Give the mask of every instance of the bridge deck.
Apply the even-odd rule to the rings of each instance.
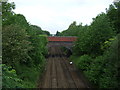
[[[57,41],[62,42],[60,41],[65,42],[73,42],[77,40],[77,37],[72,37],[68,36],[70,37],[67,37],[63,36],[65,37],[61,36],[62,37],[58,36],[60,37],[56,36],[51,36],[47,37],[48,39],[48,41],[53,41],[51,42]]]
[[[49,36],[48,38],[47,36],[48,42],[47,47],[61,46],[69,48],[73,47],[74,43],[77,39],[77,37],[71,37],[73,36],[66,37],[60,36],[62,37],[58,36],[60,37],[56,36]]]

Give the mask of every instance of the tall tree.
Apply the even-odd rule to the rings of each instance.
[[[112,4],[110,5],[108,11],[107,9],[107,14],[109,18],[114,25],[114,26],[116,33],[120,33],[120,1],[118,2],[114,2],[113,6]]]
[[[60,32],[58,31],[57,31],[55,36],[60,36]]]
[[[15,6],[14,2],[10,3],[6,2],[2,2],[2,22],[4,26],[4,22],[5,22],[15,13],[11,10],[15,9]]]
[[[106,15],[107,14],[101,13],[103,14],[99,14],[96,18],[94,18],[92,23],[88,30],[86,29],[87,30],[82,30],[79,34],[78,41],[76,43],[76,51],[77,49],[78,53],[85,54],[92,54],[94,55],[102,53],[101,52],[101,48],[100,50],[102,43],[103,43],[108,39],[114,34],[113,29],[111,26],[110,22],[109,24],[109,20]]]

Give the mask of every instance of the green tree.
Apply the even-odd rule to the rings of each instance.
[[[11,16],[4,22],[4,23],[3,27],[9,25],[14,24],[18,25],[22,28],[26,30],[26,31],[30,29],[29,24],[24,16],[20,14],[15,14]]]
[[[5,22],[6,24],[6,22],[10,17],[14,15],[14,12],[11,10],[15,9],[15,5],[14,2],[10,3],[6,2],[2,2],[2,20],[3,26]]]
[[[43,63],[45,58],[44,57],[47,53],[47,51],[45,47],[47,43],[47,39],[45,35],[41,35],[44,34],[44,30],[43,32],[40,27],[33,25],[29,26],[31,27],[28,32],[28,33],[30,37],[29,38],[30,43],[31,41],[31,46],[33,46],[33,48],[30,52],[29,50],[29,54],[34,61],[35,66],[36,65],[39,65],[41,63],[42,64]]]
[[[6,88],[15,88],[16,86],[18,87],[31,88],[36,87],[36,83],[38,78],[41,74],[43,70],[45,62],[45,56],[47,53],[46,45],[47,43],[47,39],[45,35],[50,33],[46,31],[43,31],[40,27],[33,25],[31,25],[29,24],[24,16],[20,14],[16,14],[12,11],[15,7],[14,3],[3,2],[2,4],[3,6],[3,15],[2,13],[3,18],[2,21],[3,25],[3,29],[2,33],[3,37],[2,43],[3,49],[2,47],[3,61],[4,67],[4,64],[6,68],[7,69],[3,68],[3,87]],[[45,36],[41,36],[41,34],[43,35]],[[10,67],[12,68],[9,68]],[[13,72],[14,71],[16,72]]]
[[[102,44],[107,40],[114,35],[113,28],[112,28],[108,18],[107,18],[106,14],[103,13],[99,15],[94,19],[93,20],[93,21],[91,25],[88,29],[84,30],[83,30],[79,33],[78,42],[77,40],[75,47],[76,45],[75,49],[78,53],[85,54],[90,54],[97,55],[102,54],[101,48],[101,44]],[[80,51],[77,51],[78,50]]]
[[[50,32],[45,30],[43,30],[44,34],[48,35],[49,36],[50,36]]]
[[[67,30],[62,31],[61,34],[63,36],[78,36],[80,31],[87,28],[87,25],[83,26],[81,22],[79,25],[78,24],[77,26],[75,21],[71,24],[70,25]]]
[[[2,32],[3,38],[2,36],[3,40],[3,44],[2,42],[3,49],[2,47],[3,55],[3,63],[9,65],[10,65],[14,67],[15,67],[16,63],[18,62],[27,64],[29,62],[30,58],[28,54],[28,52],[31,48],[30,46],[30,42],[26,40],[28,40],[28,36],[24,29],[23,30],[20,26],[16,25],[11,25],[4,27]]]
[[[107,11],[107,15],[111,21],[112,24],[113,22],[116,33],[120,33],[120,0],[119,2],[115,2],[115,3],[110,5],[108,10]]]
[[[60,32],[58,31],[57,31],[55,36],[60,36]]]

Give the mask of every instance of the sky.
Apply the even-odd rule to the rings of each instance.
[[[16,8],[14,11],[16,14],[23,14],[26,18],[29,23],[33,25],[36,25],[40,27],[44,30],[46,30],[50,32],[51,34],[55,34],[58,30],[60,32],[67,29],[72,22],[75,21],[77,22],[77,25],[81,23],[84,25],[88,24],[89,26],[92,21],[92,18],[94,18],[99,14],[106,11],[105,9],[109,7],[109,5],[113,3],[113,0],[9,0],[9,2],[15,2]]]

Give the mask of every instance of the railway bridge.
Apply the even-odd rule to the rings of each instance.
[[[61,55],[59,56],[64,55],[68,57],[72,54],[72,48],[74,44],[74,43],[77,39],[77,37],[69,36],[49,36],[48,38],[47,36],[48,42],[47,46],[49,51],[51,51],[52,51],[52,47],[59,47],[57,48],[62,47],[66,48],[65,49],[65,53],[61,53],[61,54],[57,52],[53,53],[55,54],[52,53],[52,56],[56,56]],[[48,55],[51,56],[51,54]],[[51,52],[49,52],[49,53],[50,53]]]
[[[71,50],[72,46],[73,48],[74,43],[77,39],[77,37],[71,36],[48,36],[50,37],[46,37],[48,38],[48,42],[47,47],[65,47]]]

